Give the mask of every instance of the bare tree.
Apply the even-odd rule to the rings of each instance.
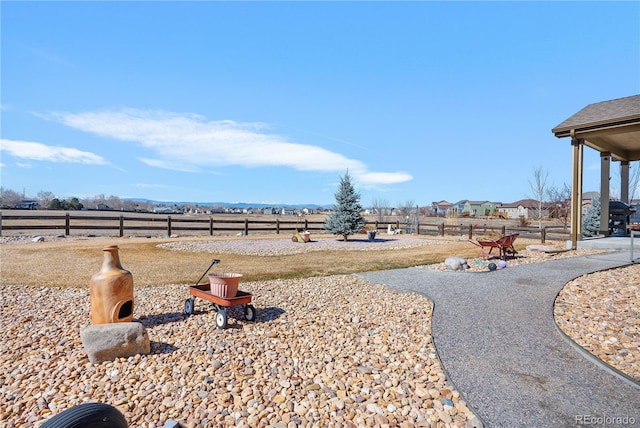
[[[547,186],[548,174],[541,165],[534,170],[533,177],[533,181],[529,180],[530,187],[533,194],[533,198],[536,202],[536,206],[534,216],[538,221],[538,225],[539,229],[542,229],[542,221],[544,210],[545,197],[547,196]]]
[[[131,212],[136,211],[139,205],[140,204],[135,201],[129,200],[122,200],[122,210]]]
[[[379,222],[383,222],[384,220],[384,215],[387,215],[388,213],[389,208],[389,204],[387,200],[383,199],[377,199],[377,198],[372,200],[371,206],[375,211],[376,215],[377,213],[377,218]]]
[[[550,214],[561,222],[565,230],[567,229],[570,216],[570,212],[571,208],[570,204],[571,196],[571,190],[570,186],[564,183],[561,188],[557,188],[553,185],[549,186],[547,191],[550,210]]]
[[[122,201],[119,196],[111,195],[106,199],[106,204],[110,207],[115,210],[121,210],[123,209],[123,205]]]
[[[40,207],[45,209],[49,207],[51,203],[55,196],[52,192],[48,191],[40,191],[37,195],[38,202]]]
[[[416,205],[414,201],[412,200],[408,200],[403,203],[398,203],[397,206],[397,215],[404,217],[405,217],[409,216]]]
[[[629,203],[638,196],[640,196],[640,162],[629,162],[629,184],[628,188],[629,192],[628,196],[629,198]],[[621,175],[622,165],[621,163],[617,174],[613,173],[611,174],[610,187],[610,197],[617,199],[621,199],[620,188],[621,190]]]
[[[414,217],[414,212],[416,205],[413,200],[408,200],[403,203],[398,202],[396,209],[396,218],[400,223],[405,225],[406,231],[408,232],[412,223],[413,215]]]
[[[15,191],[1,187],[0,188],[0,199],[2,208],[15,208],[17,204],[18,204],[22,201],[23,197],[21,194]]]
[[[106,204],[106,202],[104,194],[100,194],[89,197],[84,197],[81,201],[86,208],[89,209],[97,209],[100,204]]]

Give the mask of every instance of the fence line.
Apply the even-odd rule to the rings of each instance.
[[[205,218],[191,218],[179,216],[127,216],[73,215],[67,212],[63,215],[4,215],[0,210],[0,236],[6,231],[32,230],[30,231],[63,230],[67,237],[74,231],[116,231],[121,238],[129,231],[161,231],[170,236],[179,231],[199,232],[213,236],[217,233],[228,233],[245,236],[262,232],[279,234],[299,230],[307,230],[311,232],[325,232],[324,221],[313,221],[306,219],[293,220],[269,219],[219,219],[212,216]],[[444,222],[422,223],[401,227],[400,221],[368,221],[365,228],[384,233],[390,230],[394,233],[408,234],[414,232],[419,235],[443,236],[452,235],[467,236],[470,240],[476,235],[497,232],[503,235],[510,233],[519,233],[532,238],[539,238],[544,244],[548,233],[552,232],[565,238],[569,233],[561,226],[540,228],[534,227],[516,227],[484,225],[445,224]]]

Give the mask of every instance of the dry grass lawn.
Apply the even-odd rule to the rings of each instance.
[[[226,271],[242,273],[246,281],[310,277],[407,267],[441,262],[448,256],[478,257],[479,250],[465,240],[450,238],[444,243],[417,248],[397,249],[389,251],[360,251],[330,250],[301,254],[277,256],[251,256],[236,254],[219,254],[172,251],[156,247],[160,243],[175,242],[176,238],[95,238],[20,244],[0,244],[1,270],[0,285],[25,285],[55,287],[88,287],[91,276],[100,269],[102,262],[102,247],[113,243],[119,246],[122,265],[133,273],[135,286],[160,286],[168,284],[194,284],[216,257],[222,261],[220,267]],[[182,240],[211,241],[210,238],[177,238]],[[283,237],[269,237],[261,239],[283,239]],[[522,249],[526,244],[523,240],[520,244]]]

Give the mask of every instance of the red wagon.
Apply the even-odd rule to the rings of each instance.
[[[213,265],[221,261],[215,258],[209,267],[193,286],[188,287],[190,296],[184,303],[184,313],[188,316],[194,313],[195,297],[199,297],[212,303],[217,311],[215,319],[217,327],[222,329],[226,327],[228,318],[227,309],[236,306],[243,306],[245,319],[248,321],[255,321],[256,317],[256,309],[251,303],[253,294],[238,290],[234,297],[222,297],[213,293],[210,284],[198,284],[207,273]]]
[[[518,233],[506,235],[496,240],[492,240],[488,239],[475,241],[468,240],[473,244],[481,248],[482,256],[486,260],[496,256],[491,253],[494,248],[497,248],[499,252],[499,259],[506,260],[508,255],[516,256],[517,252],[513,245],[514,242],[519,235]],[[487,253],[486,248],[490,248]]]

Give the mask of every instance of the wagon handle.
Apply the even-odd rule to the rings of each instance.
[[[196,282],[195,285],[197,286],[204,277],[209,271],[214,264],[220,263],[220,260],[218,259],[213,259],[211,263],[207,269],[202,275]]]

